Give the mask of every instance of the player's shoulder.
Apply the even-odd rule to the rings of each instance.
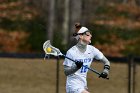
[[[73,46],[66,52],[71,53],[72,53],[77,50],[76,46]]]
[[[92,45],[88,45],[86,46],[90,49],[94,49],[96,48]]]
[[[91,45],[88,45],[88,49],[91,51],[97,51],[98,50],[95,46]]]

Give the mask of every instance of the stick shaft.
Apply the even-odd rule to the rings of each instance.
[[[97,74],[98,75],[102,74],[96,70],[83,65],[85,67],[91,71]],[[63,56],[68,59],[74,62],[76,62],[76,61],[70,58],[63,54],[62,56]]]

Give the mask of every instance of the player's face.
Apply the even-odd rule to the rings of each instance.
[[[91,42],[91,38],[92,36],[90,32],[86,32],[83,36],[83,40],[86,44],[90,44]]]

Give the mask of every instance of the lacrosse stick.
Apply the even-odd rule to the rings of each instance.
[[[62,56],[74,62],[76,62],[76,61],[72,59],[61,53],[61,51],[57,48],[53,47],[50,42],[50,40],[47,40],[43,45],[43,50],[45,51],[45,55],[44,59],[47,58],[45,57],[50,55],[57,56]],[[100,76],[102,74],[96,70],[83,65],[83,67],[87,67],[86,68]],[[108,79],[110,78],[105,78]]]

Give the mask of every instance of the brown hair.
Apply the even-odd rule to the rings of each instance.
[[[82,25],[79,23],[75,23],[75,33],[76,33],[81,29]]]

